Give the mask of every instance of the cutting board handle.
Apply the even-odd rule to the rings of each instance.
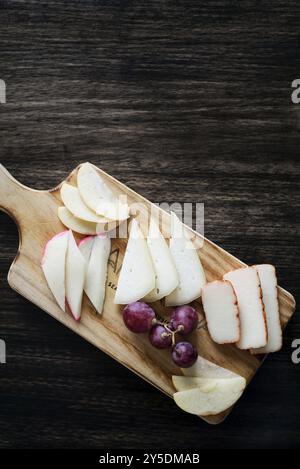
[[[7,213],[19,223],[21,219],[22,215],[26,210],[28,213],[28,203],[32,195],[35,191],[23,185],[16,180],[6,169],[1,163],[0,166],[0,209]]]

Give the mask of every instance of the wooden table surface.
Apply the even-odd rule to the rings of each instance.
[[[291,102],[291,82],[299,77],[300,63],[299,44],[300,6],[298,1],[235,2],[222,0],[209,2],[190,1],[98,1],[94,0],[60,1],[3,1],[0,5],[0,79],[6,80],[7,104],[0,104],[0,161],[22,182],[35,188],[48,188],[57,184],[80,162],[91,161],[152,201],[205,202],[205,235],[247,263],[271,262],[277,266],[280,284],[298,297],[299,293],[299,186],[300,106]],[[172,401],[52,319],[9,288],[6,281],[7,272],[17,250],[18,234],[13,221],[0,212],[0,336],[7,344],[7,363],[0,366],[0,447],[137,448],[160,448],[300,447],[300,366],[291,362],[292,341],[300,336],[300,321],[298,311],[285,331],[283,350],[268,358],[229,418],[216,428],[179,410]]]

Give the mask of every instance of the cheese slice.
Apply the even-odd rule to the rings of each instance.
[[[230,343],[234,343],[238,341],[240,337],[240,326],[239,313],[237,305],[237,299],[232,286],[229,281],[215,281],[205,284],[202,290],[202,302],[204,311],[206,316],[207,326],[212,339],[217,343],[221,344]]]
[[[66,259],[66,297],[69,308],[75,320],[79,320],[81,315],[81,307],[82,301],[85,276],[86,263],[77,245],[72,232],[70,229],[69,234],[69,239],[67,252]]]
[[[130,233],[120,274],[114,302],[117,304],[127,304],[138,300],[144,297],[155,288],[155,273],[146,240],[140,230],[138,222],[134,219],[131,221]]]
[[[75,217],[66,207],[58,207],[58,216],[61,222],[68,228],[77,233],[85,235],[95,235],[97,232],[97,223],[85,221]]]
[[[105,288],[107,276],[107,270],[109,254],[110,254],[111,244],[110,238],[104,235],[97,235],[99,236],[85,238],[80,242],[79,247],[80,250],[87,263],[87,266],[85,279],[84,290],[86,294],[98,313],[102,313],[105,296]]]
[[[266,346],[258,349],[253,349],[250,351],[254,354],[263,354],[277,351],[281,349],[282,345],[282,330],[280,320],[280,316],[278,299],[277,288],[277,281],[275,267],[267,264],[257,265],[255,267],[259,275],[263,297],[263,300],[265,308],[268,334],[268,340]]]
[[[77,183],[80,194],[86,205],[92,210],[98,214],[106,217],[112,220],[126,220],[129,216],[129,208],[127,203],[123,202],[112,192],[96,169],[89,163],[83,163],[79,169],[77,175]],[[126,198],[126,195],[121,198]]]
[[[154,268],[155,274],[155,288],[145,297],[145,301],[150,302],[157,301],[171,293],[178,285],[178,275],[169,247],[158,226],[152,218],[150,222],[149,230],[147,240],[148,247]]]
[[[206,282],[205,274],[198,254],[192,242],[188,237],[186,233],[183,225],[176,215],[172,211],[171,216],[171,227],[170,250],[177,270],[179,281],[178,286],[166,298],[166,306],[174,306],[187,304],[200,297],[202,288]]]
[[[258,273],[255,267],[245,267],[226,273],[222,279],[230,281],[237,297],[240,320],[240,338],[237,344],[238,348],[243,349],[259,348],[266,345],[267,341],[267,332],[265,318],[264,305],[262,299],[262,295]]]

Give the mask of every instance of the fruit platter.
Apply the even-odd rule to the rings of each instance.
[[[14,218],[19,228],[20,238],[19,251],[8,275],[10,286],[51,315],[171,397],[181,410],[200,417],[211,423],[220,423],[240,398],[267,354],[278,352],[282,346],[282,331],[294,312],[295,304],[293,296],[277,285],[276,267],[262,262],[252,266],[246,265],[184,224],[177,214],[164,211],[90,163],[82,163],[59,186],[48,191],[35,191],[20,184],[1,166],[0,171],[0,206]]]

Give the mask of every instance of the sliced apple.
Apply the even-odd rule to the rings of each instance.
[[[80,219],[76,217],[65,207],[58,207],[58,216],[61,222],[68,228],[77,233],[85,235],[97,235],[97,223],[85,221]]]
[[[127,304],[138,300],[145,297],[148,293],[154,289],[155,285],[155,274],[152,262],[146,240],[141,232],[137,221],[134,218],[131,223],[130,233],[120,274],[114,302],[117,304]]]
[[[85,280],[86,264],[85,260],[80,251],[77,245],[72,232],[70,229],[69,234],[68,246],[66,258],[66,297],[69,308],[75,320],[79,320],[81,315],[81,309],[84,285]]]
[[[79,169],[77,175],[77,183],[80,194],[86,205],[92,210],[98,214],[106,217],[112,220],[126,220],[129,216],[129,208],[127,204],[120,201],[118,197],[112,192],[98,172],[90,163],[84,163]]]
[[[87,262],[87,267],[84,288],[85,292],[98,313],[101,314],[105,297],[105,289],[107,274],[107,265],[110,252],[111,244],[110,238],[104,235],[99,235],[95,237],[88,237],[82,240],[79,246],[79,248]]]
[[[209,387],[207,382],[203,389],[203,387],[194,387],[190,389],[177,392],[173,396],[176,403],[181,409],[191,414],[204,416],[211,415],[215,415],[220,413],[231,407],[241,396],[246,386],[246,380],[242,377],[236,377],[238,378],[226,379],[215,379],[213,384]]]
[[[239,377],[239,375],[208,360],[207,360],[199,355],[196,362],[191,367],[187,368],[183,368],[182,371],[185,376],[193,377],[208,378],[234,378]]]
[[[166,306],[174,306],[187,304],[200,297],[201,295],[202,288],[206,282],[205,274],[198,254],[192,242],[188,237],[186,233],[186,230],[181,222],[176,215],[172,211],[171,216],[171,228],[170,249],[177,271],[179,279],[178,285],[166,298]]]
[[[197,377],[177,376],[172,376],[172,381],[174,386],[177,391],[183,391],[188,390],[194,388],[198,388],[205,392],[211,392],[216,386],[219,378],[201,378]]]
[[[171,293],[177,286],[179,281],[177,271],[169,247],[158,226],[151,218],[147,240],[148,247],[155,271],[155,288],[145,297],[145,301],[150,302],[157,301]]]
[[[46,245],[43,255],[41,266],[45,276],[48,285],[58,304],[63,311],[65,311],[65,263],[69,237],[69,231],[64,231],[54,236]]]
[[[85,204],[80,195],[78,188],[67,183],[63,183],[60,192],[61,198],[64,204],[69,211],[76,217],[82,220],[95,223],[100,223],[104,224],[112,221],[102,216],[100,216],[95,213]]]

